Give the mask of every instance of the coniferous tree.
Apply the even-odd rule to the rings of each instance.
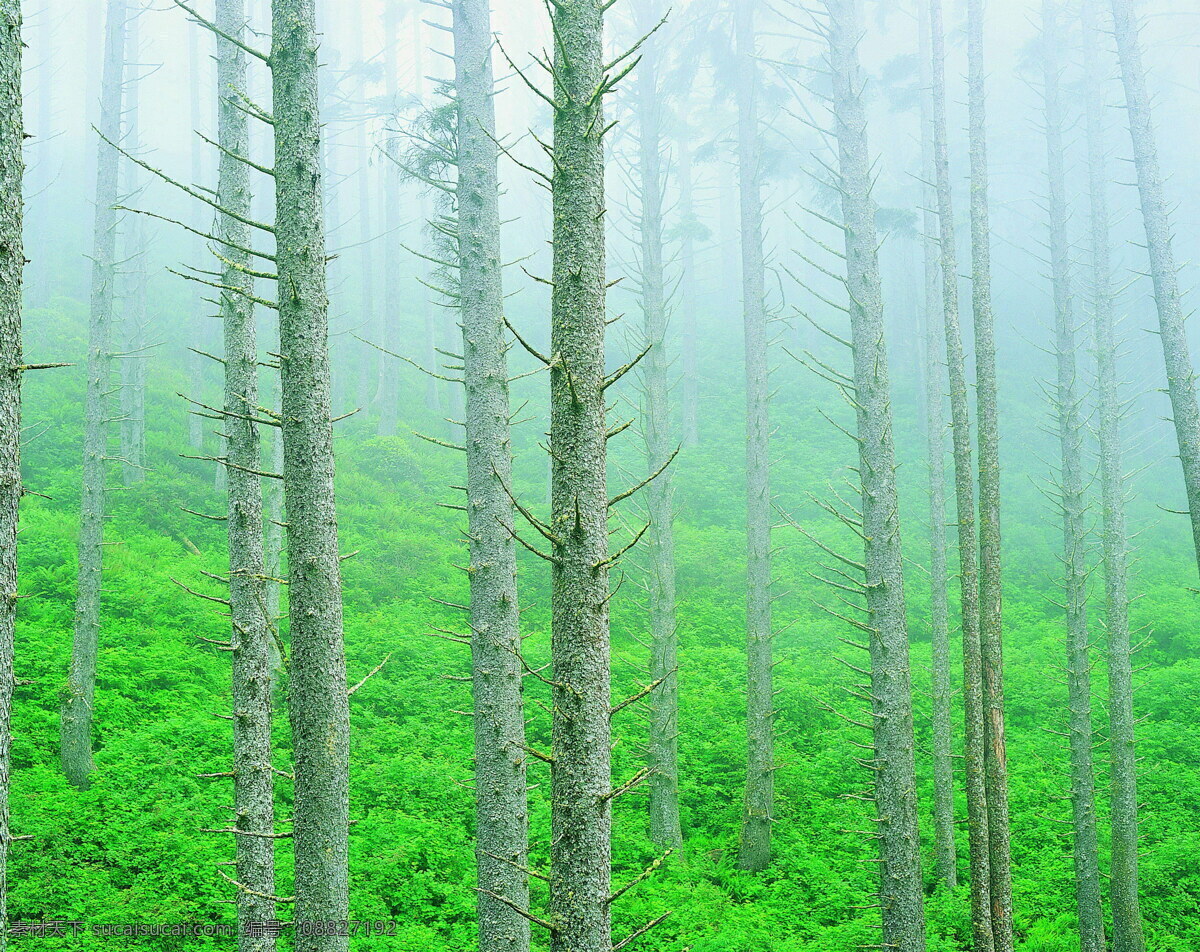
[[[22,294],[25,259],[23,236],[24,128],[22,90],[22,21],[20,0],[0,0],[0,952],[8,946],[7,889],[8,852],[11,839],[9,808],[12,732],[11,718],[14,677],[14,639],[18,592],[17,538],[19,506],[23,490],[21,474],[21,383],[23,367],[22,326]]]
[[[118,154],[111,144],[119,141],[122,103],[122,85],[127,9],[126,0],[109,0],[106,15],[104,65],[101,91],[100,142],[98,147],[84,428],[82,492],[72,660],[61,710],[61,761],[68,780],[76,787],[87,787],[94,768],[91,737],[100,623],[99,617],[106,496],[107,426],[114,288],[116,277],[117,202],[119,182]]]
[[[995,331],[992,303],[991,248],[984,47],[984,0],[968,0],[968,122],[971,193],[972,300],[975,337],[978,422],[979,514],[979,622],[982,653],[986,736],[985,759],[987,792],[990,892],[995,952],[1013,952],[1010,828],[1004,703],[1000,465]]]
[[[1115,296],[1112,284],[1104,89],[1107,73],[1101,67],[1099,54],[1103,36],[1099,14],[1100,0],[1084,0],[1082,8],[1086,98],[1086,131],[1089,181],[1092,300],[1098,399],[1098,440],[1099,444],[1109,692],[1109,741],[1111,764],[1111,869],[1112,943],[1114,952],[1145,952],[1139,892],[1139,827],[1128,586],[1129,548],[1125,515],[1126,484],[1121,426],[1122,408],[1115,322]]]
[[[1055,346],[1057,378],[1053,393],[1061,452],[1057,500],[1062,519],[1065,590],[1069,744],[1075,889],[1081,952],[1105,952],[1106,942],[1101,897],[1091,710],[1091,666],[1088,635],[1085,503],[1084,495],[1082,398],[1078,384],[1076,327],[1063,148],[1064,119],[1060,91],[1060,51],[1063,41],[1058,0],[1043,0],[1041,37],[1048,179],[1049,244],[1055,318]]]
[[[528,814],[520,633],[512,501],[508,495],[512,480],[509,385],[504,326],[497,146],[494,99],[493,38],[489,0],[454,0],[452,5],[455,71],[457,176],[454,199],[457,220],[458,312],[462,327],[470,565],[470,619],[474,700],[479,946],[485,952],[521,952],[530,948],[529,921],[515,910],[528,907]]]
[[[274,103],[277,265],[278,269],[284,483],[289,575],[289,625],[292,653],[289,670],[289,708],[294,752],[295,946],[298,952],[345,952],[348,937],[324,934],[323,924],[348,919],[348,784],[349,720],[342,618],[341,582],[334,481],[318,71],[319,45],[313,0],[273,0],[271,65]]]
[[[994,948],[991,921],[991,887],[985,754],[986,736],[981,641],[980,637],[977,532],[969,395],[960,316],[958,261],[946,115],[945,36],[941,0],[930,0],[932,75],[931,87],[935,183],[937,198],[944,330],[951,410],[963,649],[963,688],[965,729],[964,774],[968,815],[972,936],[976,952],[991,952]]]
[[[925,928],[915,771],[915,748],[910,667],[889,376],[885,339],[872,169],[858,49],[862,37],[857,0],[826,0],[828,40],[833,84],[832,107],[838,158],[837,184],[841,199],[853,365],[852,385],[857,424],[858,470],[861,481],[861,527],[864,544],[863,579],[869,635],[873,792],[876,809],[879,852],[879,889],[883,947],[911,952],[925,952]]]

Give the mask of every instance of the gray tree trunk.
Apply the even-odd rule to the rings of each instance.
[[[648,562],[648,602],[651,632],[651,683],[660,683],[650,696],[649,777],[650,838],[659,845],[675,848],[682,844],[678,791],[678,634],[676,612],[674,494],[669,462],[674,451],[669,391],[671,362],[666,350],[667,316],[663,229],[664,184],[662,92],[659,85],[660,39],[656,34],[644,44],[636,84],[640,199],[640,291],[646,344],[650,349],[642,364],[642,421],[648,477],[661,473],[645,487],[650,528],[647,534]],[[640,8],[634,18],[636,31],[640,37],[651,31],[661,17],[654,5]]]
[[[1132,0],[1112,0],[1114,25],[1150,263],[1173,416],[1191,519],[1194,547],[1200,560],[1200,411],[1195,388],[1195,373],[1188,345],[1171,228],[1170,211],[1166,201],[1139,34]]]
[[[604,162],[602,98],[604,0],[572,0],[554,7],[553,19],[556,36],[554,133],[551,418],[553,572],[552,576],[553,736],[551,874],[550,892],[551,952],[610,952],[612,947],[609,899],[611,872],[611,764],[608,527],[606,487],[605,310],[606,275]]]
[[[118,198],[119,176],[118,154],[107,142],[98,143],[96,192],[85,407],[81,513],[72,659],[61,709],[61,762],[67,779],[76,787],[87,788],[94,767],[91,740],[100,621],[99,617],[106,492],[107,427],[114,286],[116,277],[115,254],[118,223],[114,206]],[[108,0],[101,102],[100,133],[111,142],[117,142],[120,134],[124,40],[127,12],[126,0]]]
[[[224,342],[224,431],[227,459],[227,521],[232,659],[235,833],[239,952],[270,952],[275,945],[273,936],[256,936],[247,924],[275,919],[274,886],[274,811],[271,733],[272,679],[270,658],[273,641],[266,599],[260,441],[254,418],[260,416],[257,371],[258,359],[249,254],[241,249],[251,247],[250,227],[237,219],[248,219],[253,206],[247,166],[239,157],[249,157],[248,119],[241,98],[248,93],[246,54],[231,41],[217,37],[218,138],[222,151],[219,161],[218,203],[228,212],[218,215],[222,280],[221,308]],[[241,42],[245,36],[245,0],[218,0],[214,17],[218,29]]]
[[[1048,202],[1051,272],[1055,313],[1056,389],[1054,398],[1061,450],[1058,499],[1062,514],[1065,599],[1071,793],[1076,897],[1081,952],[1105,952],[1106,942],[1101,893],[1095,790],[1091,704],[1091,673],[1087,612],[1087,533],[1082,448],[1084,427],[1078,383],[1073,286],[1064,163],[1063,122],[1060,88],[1062,34],[1057,0],[1042,0],[1042,56],[1049,197]]]
[[[147,242],[143,216],[135,215],[126,227],[124,255],[125,263],[122,325],[123,337],[120,364],[120,400],[121,416],[119,428],[122,480],[126,487],[144,482],[147,293],[146,262]],[[135,156],[140,152],[140,124],[141,18],[146,11],[142,8],[131,14],[126,34],[124,132],[122,147]],[[140,170],[135,163],[126,160],[124,190],[126,196],[136,196],[140,188]]]
[[[14,638],[18,589],[17,539],[20,500],[22,496],[21,461],[22,295],[24,264],[23,221],[24,133],[22,89],[22,21],[20,0],[0,0],[0,934],[0,952],[7,949],[7,864],[10,841],[9,802],[11,758],[11,715],[14,680]]]
[[[738,0],[734,4],[734,37],[736,62],[735,94],[738,110],[738,156],[747,411],[747,751],[747,773],[738,867],[753,871],[765,869],[770,862],[774,796],[774,697],[772,673],[771,566],[771,501],[769,471],[769,381],[762,200],[755,20],[756,0]]]
[[[289,710],[293,739],[295,774],[294,828],[296,952],[346,952],[347,936],[305,935],[348,917],[348,782],[349,720],[342,619],[340,563],[334,486],[324,222],[323,218],[318,81],[319,44],[313,0],[274,0],[271,57],[275,129],[276,231],[279,297],[285,504],[287,525],[291,651]]]
[[[683,320],[682,348],[683,446],[695,447],[699,440],[698,406],[699,388],[697,353],[698,334],[694,229],[697,222],[694,199],[694,170],[689,128],[684,127],[678,137],[679,214],[683,227],[680,245],[680,309]]]
[[[1111,266],[1107,155],[1105,128],[1106,102],[1102,93],[1109,75],[1101,67],[1099,57],[1103,37],[1099,21],[1099,0],[1085,0],[1082,10],[1086,90],[1086,130],[1089,176],[1093,315],[1098,395],[1098,431],[1103,523],[1102,536],[1105,582],[1109,691],[1109,739],[1111,763],[1111,869],[1112,943],[1114,952],[1145,952],[1139,893],[1139,833],[1128,582],[1128,540],[1125,519],[1125,483],[1121,426],[1121,394],[1116,358],[1117,348]]]
[[[512,484],[509,386],[503,311],[497,141],[494,103],[493,38],[489,0],[455,0],[452,8],[457,105],[457,195],[459,283],[466,399],[467,494],[470,564],[470,620],[473,668],[479,947],[482,952],[526,952],[530,944],[530,922],[511,908],[528,908],[528,815],[525,741],[513,505],[506,488]]]
[[[993,952],[987,791],[985,764],[986,735],[983,684],[982,647],[980,637],[976,515],[968,381],[960,321],[957,244],[949,159],[946,111],[945,38],[941,0],[930,0],[934,164],[938,207],[944,327],[951,410],[963,649],[963,689],[965,729],[964,776],[967,802],[972,933],[975,952]]]
[[[862,35],[856,0],[826,0],[836,137],[838,145],[853,359],[853,390],[856,407],[862,501],[862,526],[871,669],[870,680],[874,748],[872,762],[879,848],[882,947],[903,952],[923,952],[926,946],[915,770],[915,747],[908,639],[890,395],[874,201],[871,194],[873,178],[865,109],[861,96],[863,81],[857,50]]]
[[[984,49],[984,0],[968,0],[968,86],[971,199],[970,204],[978,424],[980,589],[979,614],[987,743],[985,749],[992,921],[995,952],[1013,952],[1011,861],[1007,762],[1004,711],[1002,584],[1000,504],[1000,471],[995,332],[992,308]]]
[[[942,356],[945,336],[941,315],[942,301],[940,266],[933,118],[933,76],[929,4],[922,3],[918,17],[921,81],[922,158],[924,181],[924,258],[923,359],[925,383],[925,417],[929,478],[930,512],[930,629],[932,656],[935,860],[936,876],[952,890],[957,884],[953,777],[952,686],[950,667],[949,616],[945,470],[945,414],[943,396]]]

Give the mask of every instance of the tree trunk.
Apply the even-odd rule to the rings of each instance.
[[[853,377],[862,497],[862,526],[871,669],[874,792],[878,821],[882,947],[907,952],[924,952],[925,931],[915,771],[915,747],[908,640],[890,396],[874,202],[871,196],[873,178],[865,109],[861,96],[863,81],[857,50],[862,35],[856,0],[827,0],[834,119],[838,146],[854,372]]]
[[[276,232],[279,288],[285,507],[288,527],[289,605],[291,648],[289,709],[295,761],[294,831],[296,952],[346,952],[347,937],[319,935],[322,925],[348,917],[348,777],[349,721],[342,620],[340,564],[334,490],[325,244],[322,198],[318,80],[318,38],[313,0],[273,0],[272,68],[275,129]]]
[[[1195,374],[1189,350],[1171,230],[1170,211],[1166,201],[1137,24],[1131,0],[1112,0],[1112,11],[1145,230],[1170,396],[1191,521],[1194,545],[1200,560],[1200,411],[1195,390]]]
[[[247,166],[239,157],[249,157],[248,118],[241,99],[248,92],[246,54],[231,41],[218,37],[219,159],[218,203],[226,211],[218,216],[222,278],[221,311],[224,339],[224,430],[227,456],[227,524],[231,623],[235,825],[237,881],[245,887],[236,889],[240,952],[269,952],[276,946],[272,936],[255,936],[247,924],[275,919],[274,886],[274,811],[271,733],[272,681],[270,660],[273,622],[267,615],[264,551],[260,440],[257,425],[250,419],[259,415],[256,330],[251,296],[254,291],[250,255],[241,249],[251,247],[250,227],[237,219],[248,219],[253,208]],[[240,41],[245,37],[245,0],[217,0],[215,22],[219,30]]]
[[[118,198],[119,169],[118,154],[108,142],[100,141],[98,150],[85,408],[81,513],[72,659],[61,711],[61,761],[67,779],[78,788],[88,787],[93,766],[91,739],[98,645],[103,539],[106,500],[107,408],[111,359],[110,342],[116,272],[115,255],[118,221],[114,206]],[[100,133],[111,142],[118,142],[120,132],[125,31],[127,11],[125,0],[108,0],[102,87]]]
[[[980,591],[979,621],[982,652],[986,737],[985,749],[992,921],[995,952],[1013,952],[1010,832],[1007,785],[1008,777],[1004,714],[999,432],[998,428],[995,323],[992,311],[988,165],[986,134],[984,40],[984,0],[968,0],[968,61],[969,145],[971,180],[970,208],[978,422]]]
[[[528,816],[525,741],[513,505],[507,493],[512,481],[509,392],[501,272],[501,232],[494,103],[493,38],[489,0],[455,0],[452,8],[457,105],[457,193],[459,282],[466,398],[467,496],[470,562],[470,622],[473,666],[479,947],[482,952],[526,952],[530,944],[530,923],[506,903],[528,908]]]
[[[747,744],[748,752],[744,810],[738,866],[753,871],[765,869],[771,858],[771,830],[774,800],[774,696],[772,675],[771,568],[771,502],[769,472],[769,392],[761,188],[761,154],[758,123],[758,84],[755,45],[755,0],[739,0],[734,5],[737,76],[739,197],[741,221],[742,276],[747,396]]]
[[[395,136],[388,132],[386,147],[389,160],[384,164],[384,200],[385,229],[384,244],[386,305],[381,311],[379,335],[382,347],[392,353],[400,351],[401,280],[401,229],[400,200],[402,180],[398,162],[398,144]],[[382,436],[392,436],[396,434],[399,393],[397,361],[382,353],[378,365],[378,433]],[[400,91],[398,72],[400,13],[395,4],[389,4],[385,11],[385,47],[384,66],[385,88],[389,109],[398,112]]]
[[[933,117],[933,81],[929,4],[923,2],[919,10],[919,40],[922,95],[921,101],[924,219],[924,261],[923,356],[925,391],[925,411],[930,499],[930,628],[932,655],[935,859],[936,877],[950,889],[957,887],[957,864],[954,809],[952,709],[953,688],[950,671],[949,620],[945,479],[945,421],[941,358],[945,337],[940,314],[934,311],[942,301],[939,270],[941,265],[937,244],[938,224]]]
[[[124,258],[126,262],[123,305],[120,407],[121,415],[119,430],[121,463],[123,484],[128,487],[144,482],[146,346],[147,300],[146,264],[147,243],[143,216],[134,215],[127,226]],[[135,156],[140,152],[140,20],[146,11],[140,8],[130,16],[126,37],[127,48],[125,64],[125,128],[122,147]],[[131,196],[139,193],[140,170],[134,162],[125,161],[124,193]]]
[[[699,390],[697,359],[698,328],[695,257],[695,229],[697,222],[694,203],[694,171],[689,129],[685,127],[678,137],[679,214],[683,229],[680,245],[680,308],[683,320],[682,348],[683,420],[683,446],[694,448],[699,442],[698,406]]]
[[[7,948],[7,865],[10,841],[9,806],[11,758],[11,716],[14,681],[14,635],[18,595],[17,537],[20,499],[23,493],[21,474],[21,436],[22,294],[24,265],[23,222],[24,132],[22,90],[22,21],[20,0],[0,0],[0,927],[0,952]]]
[[[968,384],[960,320],[957,243],[949,159],[946,111],[945,40],[941,0],[930,0],[932,71],[933,146],[938,209],[944,327],[951,410],[963,649],[963,689],[965,729],[964,772],[968,817],[972,933],[975,952],[993,952],[989,850],[989,822],[985,766],[986,737],[980,631],[976,517]]]
[[[1112,783],[1111,806],[1111,867],[1112,943],[1114,952],[1145,952],[1139,893],[1139,833],[1128,583],[1128,541],[1125,520],[1125,483],[1121,429],[1121,393],[1116,361],[1117,349],[1111,267],[1105,110],[1107,106],[1102,91],[1108,78],[1099,61],[1102,37],[1098,14],[1099,0],[1084,0],[1083,23],[1086,101],[1086,131],[1089,174],[1093,311],[1098,397],[1098,432],[1103,523],[1102,542],[1104,561],[1109,690],[1109,736]]]
[[[1063,142],[1063,120],[1059,82],[1061,67],[1059,51],[1064,40],[1061,32],[1057,0],[1042,0],[1042,55],[1049,198],[1050,252],[1055,318],[1055,346],[1057,362],[1056,409],[1061,451],[1059,499],[1063,522],[1067,667],[1071,792],[1076,898],[1081,952],[1105,952],[1106,943],[1101,894],[1095,791],[1091,705],[1091,675],[1087,615],[1087,545],[1082,448],[1084,426],[1077,383],[1076,342]]]
[[[678,796],[678,640],[677,635],[673,484],[669,463],[676,446],[672,442],[669,395],[671,362],[666,351],[667,317],[663,238],[664,173],[662,166],[662,99],[658,71],[661,46],[658,36],[653,36],[643,45],[636,90],[641,208],[640,221],[640,291],[646,344],[650,349],[644,360],[642,378],[643,426],[648,478],[660,474],[645,487],[650,528],[647,535],[649,569],[648,588],[651,635],[651,683],[660,683],[650,696],[649,775],[650,838],[659,845],[676,848],[682,844]],[[659,20],[653,7],[647,7],[634,16],[637,36],[645,36]]]
[[[603,66],[603,0],[572,0],[554,8],[553,21],[556,36],[554,129],[551,414],[553,577],[552,596],[553,728],[551,891],[551,952],[610,952],[612,947],[609,896],[611,873],[611,766],[608,523],[606,485],[605,328],[605,208],[602,98]]]
[[[209,319],[209,311],[201,285],[197,284],[192,290],[193,300],[193,319],[185,339],[191,343],[185,356],[188,371],[189,393],[192,399],[204,400],[203,386],[205,375],[203,363],[208,359],[193,351],[205,349],[204,327]],[[191,169],[192,181],[196,183],[203,181],[203,142],[198,133],[203,127],[201,110],[200,81],[202,60],[199,51],[199,35],[204,31],[193,29],[188,31],[188,55],[189,75],[195,78],[190,89],[190,110],[192,131]],[[202,450],[204,441],[204,418],[194,412],[189,414],[188,442],[191,449],[198,454]],[[195,252],[199,254],[202,246],[200,242],[196,242]]]

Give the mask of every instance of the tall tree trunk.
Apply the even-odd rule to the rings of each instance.
[[[118,153],[107,142],[99,141],[98,153],[85,407],[81,513],[72,659],[61,711],[61,761],[67,779],[76,787],[87,788],[94,767],[91,740],[100,621],[99,616],[106,495],[107,423],[111,356],[110,343],[116,273],[115,256],[118,222],[114,206],[118,198],[119,170]],[[120,134],[124,40],[127,12],[126,0],[108,0],[102,88],[100,134],[110,142],[117,142]]]
[[[365,50],[363,22],[363,4],[350,4],[353,60],[350,68],[359,70],[356,107],[363,111],[354,121],[354,146],[356,158],[356,200],[358,221],[359,303],[359,312],[354,323],[368,333],[375,327],[374,262],[374,237],[372,229],[372,193],[371,170],[373,164],[368,138],[370,104],[367,80],[364,71],[368,62]],[[373,361],[385,356],[367,345],[354,341],[353,349],[361,362],[356,371],[357,407],[367,407],[371,400],[374,376],[368,369]]]
[[[125,254],[127,265],[122,320],[123,340],[122,344],[120,405],[121,413],[119,432],[123,485],[130,486],[144,482],[146,345],[147,297],[146,270],[146,233],[142,216],[136,214],[127,227]],[[140,80],[141,18],[146,11],[143,7],[132,14],[126,34],[125,99],[124,113],[126,125],[122,147],[136,156],[140,150]],[[140,169],[132,162],[126,160],[124,192],[135,196],[139,190]]]
[[[1117,349],[1111,267],[1105,115],[1106,105],[1103,93],[1108,76],[1098,60],[1102,41],[1098,0],[1085,0],[1082,7],[1086,91],[1086,131],[1089,175],[1093,314],[1098,396],[1098,430],[1103,521],[1102,540],[1104,561],[1109,691],[1109,739],[1111,763],[1111,868],[1112,942],[1114,952],[1146,952],[1139,895],[1139,833],[1128,583],[1128,541],[1125,520],[1125,483],[1121,429],[1121,395],[1116,359]]]
[[[683,320],[682,348],[683,420],[683,444],[687,447],[695,447],[699,440],[698,408],[699,388],[697,357],[698,329],[695,256],[695,229],[697,222],[694,199],[694,167],[689,128],[684,127],[678,138],[679,213],[683,228],[680,245],[680,308]]]
[[[242,222],[251,215],[252,199],[248,174],[249,141],[248,118],[241,99],[248,93],[246,54],[233,42],[218,36],[219,158],[218,202],[225,211],[218,216],[222,278],[221,312],[224,338],[224,396],[227,474],[227,523],[231,625],[235,823],[237,881],[243,886],[236,891],[240,952],[270,952],[275,944],[273,936],[256,936],[247,924],[275,919],[274,886],[274,812],[271,734],[272,680],[270,662],[273,620],[267,617],[262,503],[260,437],[253,418],[259,415],[258,362],[250,255],[241,249],[251,247],[250,227]],[[244,0],[217,0],[215,22],[219,30],[240,42],[245,36],[246,14]]]
[[[0,0],[0,933],[0,952],[7,949],[7,864],[10,841],[9,808],[11,756],[11,715],[14,680],[14,636],[18,591],[17,537],[20,500],[22,496],[21,457],[22,299],[24,265],[23,222],[24,133],[22,87],[22,21],[20,0]]]
[[[1195,372],[1189,351],[1176,261],[1172,244],[1170,212],[1165,195],[1150,100],[1147,88],[1138,27],[1131,0],[1112,0],[1114,25],[1145,230],[1170,396],[1191,521],[1194,546],[1200,560],[1200,411],[1195,388]]]
[[[1002,582],[1000,503],[1000,471],[995,332],[992,308],[988,165],[986,126],[984,43],[984,0],[968,0],[968,82],[973,304],[975,338],[978,421],[980,590],[979,613],[987,742],[985,750],[992,919],[995,952],[1013,952],[1010,828],[1008,802],[1008,776],[1004,712]]]
[[[660,38],[652,35],[643,46],[636,91],[641,209],[640,220],[640,291],[646,344],[649,348],[642,375],[643,428],[649,483],[645,489],[648,509],[649,610],[651,633],[651,682],[660,684],[650,696],[649,777],[650,838],[657,844],[674,848],[682,844],[678,796],[678,639],[677,635],[673,484],[668,464],[674,451],[670,413],[670,361],[666,352],[667,313],[663,239],[664,174],[662,164],[662,93],[659,87]],[[659,19],[654,7],[643,7],[634,18],[637,35],[645,36]]]
[[[386,306],[381,310],[379,337],[383,348],[395,354],[400,351],[401,282],[401,227],[400,200],[402,181],[398,159],[398,144],[395,136],[388,132],[385,147],[389,156],[384,171],[384,204],[385,228],[384,245]],[[396,432],[399,394],[397,361],[382,353],[378,365],[378,434],[391,437]],[[390,3],[384,13],[385,35],[384,78],[389,111],[393,115],[399,111],[399,8]]]
[[[1081,952],[1104,952],[1106,943],[1101,894],[1093,754],[1093,732],[1091,710],[1091,667],[1088,636],[1085,502],[1082,454],[1083,428],[1076,356],[1075,317],[1064,160],[1059,51],[1063,42],[1057,0],[1042,0],[1042,55],[1049,198],[1048,204],[1051,272],[1055,313],[1055,346],[1058,370],[1055,398],[1061,453],[1059,493],[1064,547],[1066,636],[1071,792],[1076,898]]]
[[[272,68],[275,133],[276,229],[279,288],[285,507],[288,527],[289,605],[291,648],[289,709],[295,761],[294,829],[296,952],[346,952],[347,937],[318,935],[322,924],[348,918],[348,778],[349,722],[342,617],[340,564],[334,486],[324,222],[323,218],[318,83],[318,38],[313,0],[273,0]]]
[[[957,863],[954,809],[952,709],[953,688],[950,671],[949,616],[945,481],[945,419],[941,354],[945,336],[941,318],[942,294],[938,245],[938,222],[933,121],[933,80],[930,11],[927,3],[921,3],[918,17],[921,81],[922,160],[924,181],[924,259],[923,356],[925,387],[925,416],[929,477],[930,511],[930,627],[932,662],[935,857],[937,878],[953,890],[957,884]]]
[[[512,909],[528,907],[528,815],[525,741],[513,505],[507,493],[512,481],[509,387],[503,312],[497,142],[494,102],[493,37],[489,0],[455,0],[452,8],[457,106],[457,192],[459,284],[466,398],[467,496],[470,562],[470,620],[473,668],[479,947],[482,952],[526,952],[530,944],[530,922]]]
[[[862,35],[856,0],[826,0],[836,137],[838,145],[853,359],[853,390],[856,407],[862,501],[862,527],[871,666],[870,681],[874,748],[872,761],[879,847],[882,947],[903,952],[922,952],[926,947],[915,771],[915,747],[908,639],[890,395],[874,201],[871,195],[873,179],[865,109],[861,96],[863,78],[857,51]]]
[[[941,0],[930,0],[930,21],[933,74],[932,83],[934,162],[938,208],[944,326],[951,409],[963,648],[963,689],[965,729],[964,776],[967,802],[972,932],[974,952],[994,952],[991,918],[991,883],[989,853],[989,821],[985,760],[986,737],[981,640],[980,636],[976,514],[968,384],[960,320],[957,243],[949,159],[946,111],[945,40]]]
[[[552,571],[553,741],[550,911],[552,952],[610,952],[612,947],[609,899],[611,868],[610,657],[605,377],[606,279],[604,159],[602,102],[603,64],[603,0],[571,0],[554,7],[555,55],[553,212],[553,275],[551,343]]]
[[[199,51],[199,36],[204,31],[193,29],[188,31],[188,75],[193,77],[189,97],[192,134],[191,168],[192,183],[203,181],[203,141],[198,133],[204,127],[201,110],[201,57]],[[193,290],[193,318],[187,332],[189,350],[185,356],[188,370],[189,394],[193,399],[203,400],[204,364],[207,359],[194,351],[205,349],[204,327],[209,319],[209,309],[198,283]],[[192,451],[201,451],[204,441],[204,418],[197,413],[190,413],[188,439]],[[196,242],[196,254],[200,252],[200,243]]]
[[[748,754],[744,809],[738,865],[745,870],[764,870],[771,860],[771,829],[774,799],[774,697],[772,673],[772,652],[769,445],[769,380],[761,186],[761,152],[759,130],[755,16],[756,0],[738,0],[734,3],[739,186],[741,225],[742,278],[747,398],[747,738]]]

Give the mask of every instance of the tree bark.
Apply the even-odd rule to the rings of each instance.
[[[756,0],[739,0],[734,5],[734,33],[736,65],[735,93],[738,109],[738,155],[747,410],[747,775],[738,867],[757,872],[770,864],[774,797],[774,697],[772,673],[771,566],[771,503],[769,469],[769,395],[761,175],[755,23]]]
[[[610,952],[612,947],[609,897],[611,874],[611,765],[608,528],[606,486],[605,328],[605,207],[602,97],[604,0],[569,0],[554,7],[555,52],[553,213],[553,273],[551,346],[552,568],[553,743],[550,911],[552,952]]]
[[[934,311],[942,303],[938,227],[933,116],[933,82],[930,14],[928,3],[920,5],[918,20],[922,94],[921,105],[923,174],[926,185],[924,192],[924,260],[923,355],[925,394],[925,417],[929,478],[930,512],[930,625],[932,662],[935,858],[936,877],[950,889],[957,887],[953,773],[952,701],[953,691],[950,669],[948,573],[945,484],[945,421],[941,357],[945,336],[940,313]]]
[[[995,333],[992,305],[988,165],[986,122],[984,44],[984,0],[968,0],[968,86],[971,199],[970,204],[974,327],[975,331],[979,470],[979,618],[982,653],[986,736],[985,758],[987,794],[992,923],[995,952],[1013,952],[1010,828],[1008,802],[1008,776],[1004,712],[1000,470]]]
[[[22,296],[24,265],[23,221],[24,135],[22,88],[22,18],[20,0],[0,0],[0,927],[0,952],[7,949],[7,862],[11,835],[9,813],[12,729],[11,718],[14,677],[14,638],[18,593],[17,539],[20,501],[23,493],[21,474],[21,436]]]
[[[976,511],[969,396],[960,319],[957,245],[949,157],[946,111],[945,38],[941,0],[930,0],[932,79],[933,142],[941,264],[943,313],[951,411],[963,650],[964,748],[964,776],[967,799],[972,933],[975,952],[993,952],[988,808],[985,761],[986,738],[982,652],[980,633]]]
[[[1111,763],[1111,869],[1112,943],[1114,952],[1146,952],[1139,895],[1139,830],[1128,583],[1129,546],[1125,518],[1126,490],[1123,459],[1120,381],[1116,364],[1117,347],[1111,265],[1105,111],[1107,106],[1102,92],[1109,77],[1098,61],[1102,40],[1098,0],[1085,0],[1082,8],[1086,98],[1086,132],[1089,176],[1092,297],[1098,397],[1098,433],[1103,526],[1102,530],[1109,685],[1109,740]]]
[[[1200,561],[1200,411],[1195,388],[1195,373],[1189,351],[1171,228],[1170,213],[1165,194],[1137,24],[1131,0],[1112,0],[1112,11],[1132,145],[1159,322],[1159,335],[1163,349],[1170,397],[1191,521],[1195,551]]]
[[[106,495],[107,424],[111,358],[110,341],[113,317],[113,295],[116,276],[115,256],[118,222],[115,207],[118,198],[119,174],[118,154],[108,142],[100,141],[98,150],[84,428],[82,491],[72,660],[61,710],[61,762],[68,781],[78,788],[88,788],[93,767],[91,740],[100,622],[99,618]],[[101,102],[100,132],[110,143],[119,141],[127,0],[108,0]]]
[[[251,246],[250,226],[243,223],[253,210],[248,167],[241,158],[249,155],[248,119],[241,98],[248,93],[246,55],[234,42],[217,37],[219,171],[217,201],[225,211],[218,216],[223,291],[220,300],[224,342],[224,430],[228,468],[226,484],[231,628],[234,767],[234,796],[237,881],[245,887],[236,889],[240,952],[270,952],[275,946],[274,936],[256,936],[247,924],[275,919],[274,886],[274,811],[271,733],[272,684],[271,661],[273,619],[267,616],[260,439],[253,417],[258,417],[258,355],[253,305],[249,297],[254,291],[250,255],[241,249]],[[217,0],[214,23],[225,34],[242,42],[245,35],[246,15],[244,0]]]
[[[509,386],[503,311],[497,141],[494,103],[493,38],[489,0],[455,0],[452,7],[457,108],[457,170],[458,266],[466,400],[467,494],[470,564],[470,622],[473,666],[479,947],[482,952],[526,952],[530,944],[530,925],[513,907],[528,908],[528,813],[520,635],[512,500],[507,495],[512,482]]]
[[[1056,390],[1054,399],[1060,443],[1059,503],[1062,515],[1065,600],[1071,793],[1076,902],[1081,952],[1105,952],[1106,942],[1101,893],[1095,790],[1091,704],[1091,674],[1087,612],[1087,529],[1085,517],[1081,405],[1076,357],[1075,317],[1064,160],[1059,51],[1063,42],[1057,0],[1042,0],[1042,61],[1049,196],[1048,202],[1051,273],[1055,313]]]
[[[273,0],[272,65],[275,130],[276,232],[279,287],[285,509],[288,527],[289,609],[291,648],[289,709],[295,761],[294,835],[296,952],[346,952],[347,937],[319,935],[322,924],[348,918],[348,780],[349,722],[342,617],[340,564],[334,486],[324,222],[323,218],[318,81],[318,38],[313,0]]]
[[[682,843],[678,790],[678,640],[677,636],[673,482],[669,464],[674,450],[669,393],[671,364],[666,349],[667,315],[663,236],[664,174],[662,162],[662,92],[659,85],[660,39],[656,34],[645,41],[638,69],[636,98],[641,209],[640,220],[640,290],[646,346],[650,348],[642,364],[642,422],[649,482],[645,489],[650,528],[647,534],[649,570],[648,599],[651,633],[651,682],[659,685],[650,696],[649,775],[650,838],[657,844],[677,849]],[[633,19],[639,37],[653,30],[660,17],[654,7],[643,7]]]
[[[856,0],[826,0],[833,96],[846,259],[861,488],[866,600],[871,664],[870,681],[874,748],[872,763],[879,844],[882,947],[907,952],[924,952],[925,930],[915,770],[915,749],[910,666],[890,395],[874,201],[866,113],[861,96],[863,78],[857,51],[862,36]]]

